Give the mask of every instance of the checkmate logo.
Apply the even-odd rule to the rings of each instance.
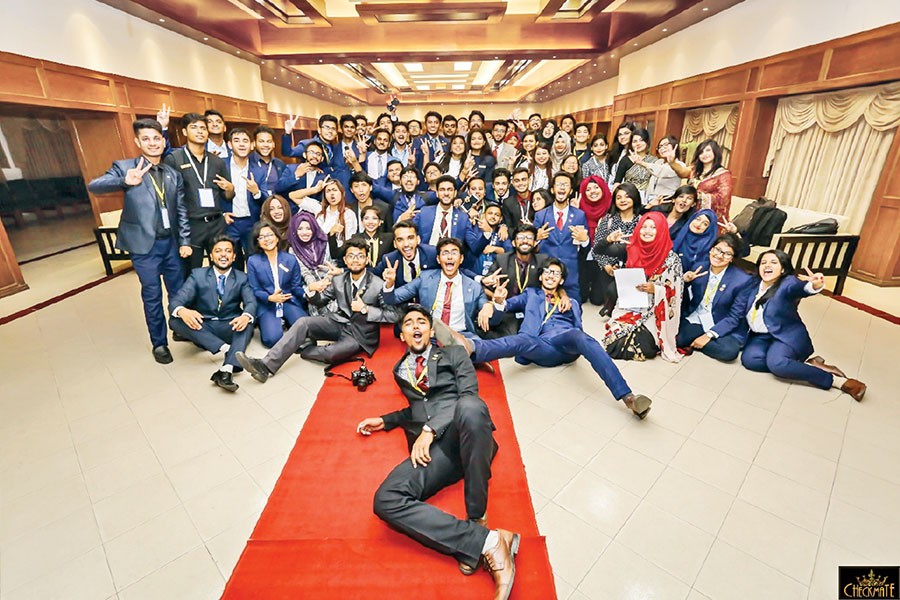
[[[900,566],[881,567],[839,566],[839,600],[850,599],[900,599]]]

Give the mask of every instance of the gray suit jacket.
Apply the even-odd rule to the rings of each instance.
[[[126,185],[124,179],[127,171],[135,167],[140,159],[115,160],[110,169],[103,175],[90,182],[88,186],[89,191],[96,194],[105,194],[124,191],[124,205],[118,229],[116,247],[134,254],[145,254],[149,253],[156,239],[156,220],[160,207],[156,192],[151,182],[149,173],[144,175],[141,184],[134,186]],[[161,162],[160,167],[163,171],[163,186],[171,231],[178,246],[190,245],[190,234],[182,176],[177,170]]]

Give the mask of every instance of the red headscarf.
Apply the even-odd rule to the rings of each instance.
[[[596,175],[592,175],[582,181],[579,189],[581,201],[579,207],[586,214],[588,225],[590,239],[592,240],[599,220],[607,213],[611,205],[612,199],[612,195],[606,182],[600,177]],[[598,202],[592,202],[587,199],[586,192],[587,185],[592,181],[601,187],[602,194]]]
[[[662,212],[647,212],[639,219],[632,235],[630,244],[628,246],[626,268],[643,268],[648,278],[654,275],[662,265],[673,247],[666,218]],[[640,235],[641,228],[647,219],[653,221],[656,227],[656,236],[654,240],[648,243],[641,240]]]

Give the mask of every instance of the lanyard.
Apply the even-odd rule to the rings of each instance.
[[[525,264],[523,267],[522,271],[524,271],[524,283],[521,279],[521,277],[518,260],[516,260],[515,275],[516,273],[516,283],[518,288],[518,292],[520,293],[524,292],[525,288],[527,287],[530,274],[529,269],[529,265]]]
[[[710,309],[712,301],[716,293],[718,286],[718,280],[714,286],[713,281],[712,275],[710,275],[707,286],[705,292],[702,305],[708,310]]]
[[[556,310],[558,306],[559,302],[559,297],[555,296],[552,304],[552,308],[551,308],[545,297],[545,308],[546,314],[542,322],[542,325],[545,324]]]
[[[367,241],[371,248],[369,254],[369,263],[372,268],[376,267],[380,245],[380,239],[378,238],[376,232],[376,237],[371,238],[367,240]]]
[[[272,162],[271,158],[270,160],[267,164],[267,169],[265,177],[263,181],[264,181],[267,186],[272,167]],[[263,161],[261,157],[259,162],[266,162],[264,161]]]
[[[160,206],[164,208],[166,206],[165,199],[165,195],[164,182],[162,188],[157,184],[155,179],[152,175],[148,173],[149,178],[154,188],[160,202]]]
[[[440,295],[440,289],[436,295],[435,300],[431,309],[433,314],[436,308],[437,308]],[[447,281],[450,283],[449,290],[451,307],[452,305],[452,299],[453,281]],[[443,299],[441,299],[441,304],[444,305]],[[447,291],[444,292],[445,298],[447,294]],[[446,291],[446,285],[445,288]]]
[[[425,393],[420,387],[421,382],[427,377],[428,365],[426,360],[422,372],[418,378],[415,377],[411,369],[407,360],[404,365],[407,373],[408,380],[416,390],[423,394]]]
[[[199,171],[194,163],[194,156],[189,150],[185,150],[192,168],[196,175],[200,184],[201,188],[206,189],[206,180],[208,172],[208,166],[209,162],[204,155],[203,166],[203,175],[201,179]]]

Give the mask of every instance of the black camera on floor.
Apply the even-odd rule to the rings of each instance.
[[[346,361],[330,365],[324,369],[324,375],[327,377],[338,376],[351,382],[360,392],[364,392],[368,386],[374,383],[376,379],[374,372],[367,368],[365,363],[365,359],[361,358],[353,358]],[[359,368],[353,371],[349,377],[341,373],[333,372],[336,367],[347,362],[355,362],[353,361],[362,363]]]

